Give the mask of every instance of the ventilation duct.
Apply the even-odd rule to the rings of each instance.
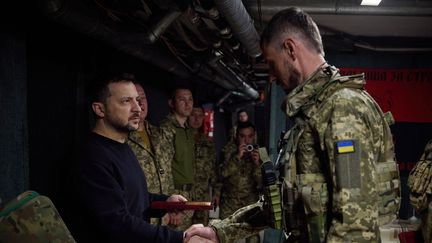
[[[261,55],[261,50],[259,46],[259,36],[254,26],[253,21],[248,13],[245,8],[241,0],[215,0],[216,5],[223,16],[230,25],[236,38],[238,39],[251,57],[257,57]]]

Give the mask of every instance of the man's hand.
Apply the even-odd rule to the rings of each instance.
[[[165,201],[170,202],[184,202],[189,201],[186,198],[181,195],[177,195],[175,194],[173,195],[172,195]]]
[[[245,144],[239,144],[238,147],[238,159],[242,159],[245,155],[247,152],[247,148],[246,150],[247,145]]]
[[[164,217],[164,221],[166,220],[167,223],[171,225],[179,225],[181,224],[183,220],[184,214],[182,211],[169,211],[166,217]],[[172,195],[165,201],[170,202],[186,202],[187,200],[187,199],[180,195]]]
[[[254,161],[255,165],[259,166],[261,165],[261,161],[259,153],[257,149],[255,149],[251,152],[251,156],[253,163]]]
[[[206,239],[210,241],[215,243],[219,243],[219,240],[216,233],[213,228],[209,227],[205,227],[201,224],[194,224],[185,231],[185,237],[184,242],[199,242],[194,240],[199,240],[199,239],[195,238],[198,236]]]

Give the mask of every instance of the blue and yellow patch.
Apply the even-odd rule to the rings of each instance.
[[[337,153],[340,154],[347,153],[351,153],[355,152],[354,145],[354,141],[352,140],[342,140],[337,142],[336,141],[336,145]]]

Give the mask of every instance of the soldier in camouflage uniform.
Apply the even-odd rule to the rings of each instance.
[[[261,190],[262,183],[261,182],[260,159],[259,154],[256,147],[253,151],[247,151],[247,146],[256,144],[256,131],[254,125],[249,122],[237,122],[237,129],[235,141],[228,143],[223,150],[223,165],[221,170],[222,192],[222,201],[220,207],[220,218],[223,219],[228,217],[237,210],[245,206],[258,201]],[[259,234],[245,238],[246,242],[259,242]]]
[[[422,235],[425,242],[431,243],[432,241],[432,174],[432,140],[430,140],[425,147],[424,152],[420,159],[410,173],[408,180],[408,185],[411,191],[410,196],[410,201],[416,211],[420,214],[422,219],[421,226]]]
[[[188,123],[193,130],[195,141],[195,171],[200,172],[195,174],[194,193],[196,201],[210,201],[215,202],[218,206],[220,195],[220,183],[218,183],[218,177],[216,167],[216,154],[214,142],[207,137],[203,132],[204,111],[202,107],[197,106],[193,108],[191,115],[188,119]],[[193,218],[193,223],[199,223],[206,224],[208,223],[209,215],[208,211],[195,211]],[[210,186],[212,189],[212,198],[210,195]]]
[[[290,8],[280,12],[274,16],[262,34],[261,46],[270,69],[270,81],[275,80],[288,94],[283,105],[283,109],[287,116],[295,120],[295,125],[286,135],[287,142],[281,168],[283,228],[288,242],[380,242],[379,226],[395,219],[399,208],[399,174],[395,160],[391,133],[389,127],[389,116],[384,115],[377,104],[364,90],[364,75],[341,77],[337,69],[327,64],[325,60],[321,39],[317,26],[309,16],[298,8]],[[212,228],[197,227],[188,232],[188,237],[197,234],[216,241],[229,242],[255,232],[266,225],[256,219],[260,212],[265,213],[265,203],[258,203],[241,209],[229,218],[212,224]]]
[[[256,134],[255,127],[249,122],[239,122],[237,128],[236,139],[234,143],[228,143],[223,149],[223,165],[221,170],[222,190],[222,196],[223,200],[220,206],[220,218],[225,218],[229,216],[235,211],[240,208],[255,202],[258,200],[261,184],[261,177],[259,155],[256,149],[249,153],[246,148],[247,145],[256,144],[255,135]]]
[[[229,141],[234,141],[234,143],[236,139],[237,125],[240,122],[244,122],[248,121],[249,117],[245,109],[241,109],[237,111],[237,121],[235,125],[230,129],[229,134]]]
[[[174,193],[174,188],[171,169],[171,161],[167,160],[162,152],[166,144],[163,143],[167,141],[162,139],[161,138],[159,128],[149,123],[146,119],[148,110],[148,106],[145,92],[141,84],[135,83],[135,86],[140,97],[139,102],[141,109],[139,126],[138,130],[130,132],[127,142],[135,154],[146,177],[147,183],[148,191],[152,193],[163,194],[169,195]],[[160,224],[162,220],[154,218],[151,218],[151,224]]]
[[[174,90],[170,99],[169,100],[169,105],[172,111],[162,122],[160,126],[161,135],[160,138],[166,146],[161,150],[164,154],[164,160],[170,161],[171,166],[175,192],[180,193],[189,200],[195,200],[195,196],[193,192],[195,169],[195,147],[193,133],[192,129],[187,125],[187,117],[191,114],[193,106],[193,99],[191,91],[189,89],[180,87]],[[192,223],[193,211],[185,211],[185,215],[183,219],[183,223],[177,229],[187,229]]]

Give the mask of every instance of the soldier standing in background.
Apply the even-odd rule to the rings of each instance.
[[[164,155],[163,150],[167,147],[166,140],[160,139],[160,135],[159,128],[149,123],[146,119],[148,112],[148,105],[146,95],[144,89],[140,84],[135,82],[135,86],[139,96],[139,104],[141,108],[140,120],[138,129],[129,133],[128,141],[127,142],[135,154],[146,177],[147,183],[148,191],[152,193],[165,194],[170,194],[174,192],[174,188],[171,169],[171,161],[167,160]],[[161,220],[158,218],[151,218],[151,224],[161,224]]]
[[[237,122],[237,129],[235,141],[229,143],[224,147],[223,152],[224,157],[221,171],[222,191],[222,201],[220,207],[220,218],[223,219],[228,217],[237,210],[245,206],[258,201],[262,188],[260,167],[261,163],[256,144],[256,133],[255,126],[249,122]],[[256,242],[260,242],[258,233],[245,239],[247,243]]]
[[[249,122],[239,122],[237,127],[236,140],[232,143],[228,143],[223,149],[223,163],[221,171],[222,189],[222,200],[220,208],[220,218],[225,218],[229,216],[235,211],[240,208],[255,202],[258,201],[261,183],[260,158],[257,150],[255,136],[256,133],[254,125]],[[247,145],[254,146],[252,151],[248,151]]]
[[[234,141],[235,143],[237,128],[237,124],[241,122],[245,122],[249,121],[249,117],[248,114],[245,109],[239,109],[237,112],[237,119],[236,123],[231,129],[229,132],[229,141]]]
[[[400,189],[399,173],[394,156],[394,148],[389,127],[390,116],[384,114],[376,103],[364,90],[364,75],[340,76],[339,71],[325,62],[323,47],[319,30],[309,15],[297,8],[289,8],[275,14],[263,32],[261,42],[264,56],[269,66],[269,82],[275,81],[288,93],[282,108],[288,117],[295,120],[295,124],[285,136],[286,143],[281,163],[275,166],[281,169],[283,230],[287,242],[381,242],[379,226],[390,222],[396,218],[400,201]],[[264,202],[242,208],[230,217],[222,221],[212,223],[212,227],[201,227],[197,225],[187,233],[189,237],[195,234],[220,242],[230,242],[255,232],[266,224],[256,220],[260,212],[266,213]]]
[[[420,159],[410,173],[408,180],[408,185],[410,189],[410,202],[418,213],[421,215],[421,230],[424,242],[432,243],[432,239],[432,171],[432,140],[430,140],[425,147],[424,153],[422,155]]]
[[[188,125],[193,129],[195,142],[195,154],[196,158],[195,163],[195,175],[194,192],[196,201],[211,201],[215,203],[215,205],[219,205],[220,193],[220,188],[221,186],[218,182],[218,174],[216,168],[216,154],[214,142],[205,135],[203,131],[204,111],[200,105],[193,108],[191,115],[188,117]],[[208,211],[195,211],[193,218],[193,223],[198,223],[207,224],[209,219],[209,215]],[[212,198],[210,194],[210,186],[212,189]]]
[[[167,146],[162,150],[168,161],[171,161],[172,175],[174,183],[174,188],[176,192],[181,193],[189,200],[193,201],[195,197],[192,190],[195,182],[194,177],[196,172],[195,169],[195,148],[193,132],[187,123],[187,119],[191,114],[193,106],[193,98],[192,93],[188,88],[178,87],[173,91],[168,103],[171,109],[171,113],[162,122],[160,128],[161,134],[161,138]],[[179,229],[187,229],[190,224],[191,226],[193,211],[185,211],[185,215],[183,220],[183,224],[179,226]]]

